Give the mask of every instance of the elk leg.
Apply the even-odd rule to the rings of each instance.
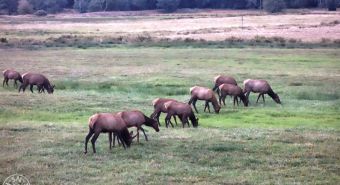
[[[176,125],[177,126],[178,126],[177,119],[176,120],[176,115],[173,116],[173,117],[175,121]]]
[[[172,127],[173,129],[174,127],[174,126],[172,122],[171,123],[171,118],[173,115],[169,113],[168,113],[166,117],[167,123],[168,125],[170,123]]]
[[[191,97],[191,99],[190,99],[188,104],[191,105],[192,103],[195,110],[197,114],[198,112],[198,111],[196,107],[197,98]]]
[[[120,132],[117,132],[117,141],[121,140],[120,141],[123,146],[125,150],[126,149],[126,145],[122,137]]]
[[[108,133],[109,139],[109,148],[111,151],[112,147],[112,132],[110,132]]]
[[[262,94],[260,93],[258,96],[256,103],[258,103],[258,101]]]
[[[161,126],[160,123],[159,119],[161,112],[159,111],[156,115],[155,117],[158,122],[159,126]]]
[[[33,85],[30,85],[30,89],[33,94]]]
[[[84,154],[88,153],[87,152],[87,145],[89,140],[93,134],[94,133],[92,129],[89,129],[89,132],[85,139],[85,149]]]
[[[3,83],[3,88],[6,80],[6,79],[7,78],[4,78]]]
[[[96,154],[95,143],[96,141],[100,133],[101,132],[96,132],[92,138],[91,141],[94,154],[95,152]]]
[[[179,117],[182,123],[182,127],[184,128],[185,126],[185,122],[184,115],[183,115]]]
[[[226,96],[223,96],[223,101],[222,99],[224,106],[226,106],[225,100],[226,98]]]
[[[115,147],[115,140],[116,140],[116,137],[117,137],[116,134],[114,132],[112,134],[113,135],[113,142],[112,142],[113,147]],[[119,140],[117,139],[117,140]],[[119,142],[117,141],[117,142]]]
[[[137,128],[137,142],[139,145],[139,132],[140,128],[138,126]]]
[[[249,100],[250,91],[247,91],[245,95],[246,95],[247,99]]]
[[[237,106],[239,106],[239,100],[237,96],[235,96],[236,100]]]
[[[145,137],[145,140],[148,141],[148,139],[144,129],[141,127],[140,126],[140,131],[141,129]]]
[[[218,87],[217,86],[216,92],[219,96],[220,95],[220,91]]]
[[[161,111],[160,111],[157,109],[155,110],[154,111],[150,116],[150,118],[156,119],[158,122],[159,126],[161,126],[159,120],[159,116],[160,118]]]
[[[265,101],[264,94],[262,94],[263,103],[265,103]]]
[[[236,99],[234,96],[233,101],[233,105],[235,108],[235,103]]]
[[[186,124],[187,122],[187,126],[190,127],[189,121],[187,116],[183,115],[183,119],[185,122]]]
[[[25,90],[27,86],[28,85],[22,84],[19,89],[19,93],[21,88],[24,93],[25,91]]]
[[[17,87],[17,80],[14,80],[14,87]]]
[[[19,87],[18,92],[19,90],[19,94],[21,89],[22,89],[23,85],[22,83]]]
[[[194,99],[195,98],[191,97],[188,103],[190,105],[193,103]]]
[[[122,141],[116,133],[115,136],[117,140],[118,145],[121,146],[122,145]]]
[[[222,104],[222,95],[219,95],[219,102],[221,106]]]
[[[168,127],[168,123],[166,117],[165,118],[165,125],[167,129]]]
[[[205,106],[204,113],[207,107],[210,114],[210,108],[209,101],[206,101]]]

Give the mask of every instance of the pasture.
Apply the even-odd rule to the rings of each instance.
[[[117,45],[108,48],[92,47],[85,49],[69,47],[31,49],[5,48],[0,49],[0,69],[13,68],[22,73],[29,71],[44,73],[56,87],[53,95],[45,94],[31,93],[27,88],[25,93],[18,93],[10,80],[10,87],[0,87],[0,183],[8,176],[16,173],[25,175],[32,184],[337,184],[340,180],[340,109],[340,53],[338,48],[288,49],[245,47],[247,48],[137,47],[126,45]],[[130,148],[125,150],[121,147],[113,148],[110,152],[107,134],[100,134],[96,144],[97,153],[93,154],[91,149],[87,155],[83,154],[85,137],[88,131],[88,117],[97,112],[113,112],[132,109],[139,109],[149,116],[153,110],[151,102],[156,97],[168,97],[188,102],[189,98],[189,88],[195,85],[213,87],[213,78],[219,74],[233,75],[241,87],[244,79],[251,78],[267,79],[275,92],[279,94],[283,106],[274,103],[267,95],[265,104],[261,103],[255,104],[257,95],[250,94],[250,106],[246,108],[241,105],[233,108],[231,98],[227,98],[227,106],[222,108],[219,114],[203,112],[204,102],[197,102],[199,122],[199,128],[165,128],[162,113],[160,132],[156,133],[152,128],[144,126],[150,141],[146,142],[142,137],[140,145],[134,142]],[[21,40],[26,32],[28,39],[42,39],[55,36],[60,32],[44,32],[40,35],[30,29],[26,29],[23,21],[27,20],[42,24],[53,18],[9,18],[1,18],[3,25],[0,30],[7,30],[6,37]],[[154,17],[132,16],[126,21],[119,17],[113,21],[131,22],[135,19],[150,21],[148,17],[154,21]],[[65,33],[74,33],[78,28],[71,22],[66,23],[71,27],[61,26]],[[110,27],[112,22],[107,22],[101,17],[94,17],[93,21],[99,20],[104,25]],[[93,34],[85,30],[85,34]]]

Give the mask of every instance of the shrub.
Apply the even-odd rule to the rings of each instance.
[[[263,5],[265,10],[272,13],[279,12],[281,12],[286,6],[284,0],[265,0]]]
[[[39,16],[46,16],[47,14],[48,13],[44,10],[39,10],[35,12],[34,15]]]
[[[157,8],[162,9],[167,12],[172,12],[176,11],[179,5],[180,1],[181,0],[157,0]]]
[[[31,4],[26,0],[20,0],[18,6],[18,13],[21,14],[31,14],[33,12],[33,8]]]

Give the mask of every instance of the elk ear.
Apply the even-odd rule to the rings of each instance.
[[[55,85],[52,85],[52,88],[55,88]]]

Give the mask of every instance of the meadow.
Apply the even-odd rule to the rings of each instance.
[[[337,184],[340,180],[340,77],[339,48],[294,49],[261,47],[221,48],[207,46],[195,47],[186,46],[178,47],[146,47],[121,44],[108,47],[46,47],[25,49],[12,47],[4,47],[0,49],[0,69],[13,68],[22,73],[32,71],[45,74],[56,87],[54,94],[32,93],[27,89],[25,93],[19,93],[10,81],[10,87],[0,87],[0,184],[8,176],[17,173],[26,176],[32,184],[324,184]],[[88,131],[88,117],[97,112],[115,112],[123,110],[138,109],[150,115],[153,110],[151,101],[158,97],[167,97],[186,102],[190,99],[189,88],[195,85],[213,87],[213,79],[217,74],[233,75],[241,87],[244,79],[253,78],[267,79],[274,90],[279,95],[283,105],[278,105],[267,96],[265,103],[255,103],[257,96],[250,94],[250,107],[233,107],[230,97],[219,114],[203,112],[203,102],[197,102],[199,122],[199,128],[164,127],[164,115],[162,115],[160,132],[156,133],[152,128],[145,127],[150,141],[141,140],[139,145],[135,141],[127,151],[120,147],[109,149],[107,134],[100,134],[96,144],[97,153],[93,154],[91,149],[87,155],[83,154],[85,137]],[[46,37],[28,29],[22,29],[22,18],[4,18],[0,21],[16,24],[12,19],[20,20],[9,38],[22,39],[18,32],[34,40],[31,33],[38,39]],[[46,21],[31,17],[33,21],[42,24]],[[70,24],[73,33],[78,29]],[[48,32],[48,38],[55,33]],[[125,17],[116,17],[124,21]]]

